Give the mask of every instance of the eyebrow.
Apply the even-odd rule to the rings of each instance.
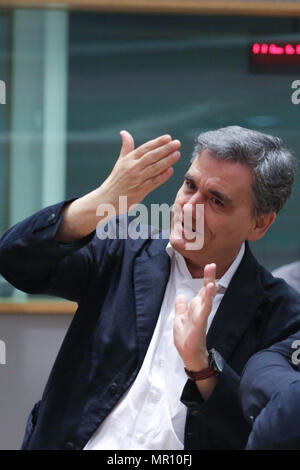
[[[228,203],[232,203],[232,199],[226,195],[222,193],[221,193],[217,190],[213,189],[209,189],[208,192],[213,195],[215,196],[222,201]],[[184,177],[187,180],[191,182],[197,187],[197,185],[194,178],[188,173],[186,173]]]

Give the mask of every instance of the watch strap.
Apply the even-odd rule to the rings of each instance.
[[[203,380],[213,376],[217,376],[219,375],[218,371],[213,368],[213,367],[210,366],[206,368],[199,371],[191,371],[185,368],[184,368],[186,373],[191,380],[195,381],[199,380]]]
[[[213,376],[217,377],[220,373],[222,369],[222,367],[220,367],[220,360],[216,362],[216,358],[219,357],[221,360],[222,358],[220,355],[215,349],[211,349],[209,352],[209,366],[199,371],[192,371],[185,368],[184,369],[187,375],[191,380],[195,381],[199,380],[203,380]]]

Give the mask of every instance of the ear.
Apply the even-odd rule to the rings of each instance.
[[[264,214],[260,215],[255,218],[255,222],[254,225],[250,231],[249,231],[247,239],[252,242],[256,241],[263,237],[266,232],[271,225],[272,225],[276,218],[276,213],[274,212],[270,212],[272,213]]]

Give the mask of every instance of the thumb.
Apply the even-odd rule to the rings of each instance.
[[[122,130],[120,133],[122,140],[122,146],[120,154],[120,157],[123,157],[129,153],[134,150],[135,146],[134,140],[131,134],[125,130]]]

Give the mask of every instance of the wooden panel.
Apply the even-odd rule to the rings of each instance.
[[[184,14],[192,13],[213,14],[238,15],[280,16],[300,16],[300,5],[298,1],[250,1],[237,1],[215,0],[211,1],[203,0],[137,0],[42,0],[0,0],[0,7],[28,7],[51,6],[64,8],[65,6],[76,9],[90,9],[102,11],[119,12],[167,13]]]
[[[77,304],[73,302],[57,301],[30,301],[26,302],[6,301],[2,301],[0,304],[0,315],[3,314],[74,314],[77,308]]]

